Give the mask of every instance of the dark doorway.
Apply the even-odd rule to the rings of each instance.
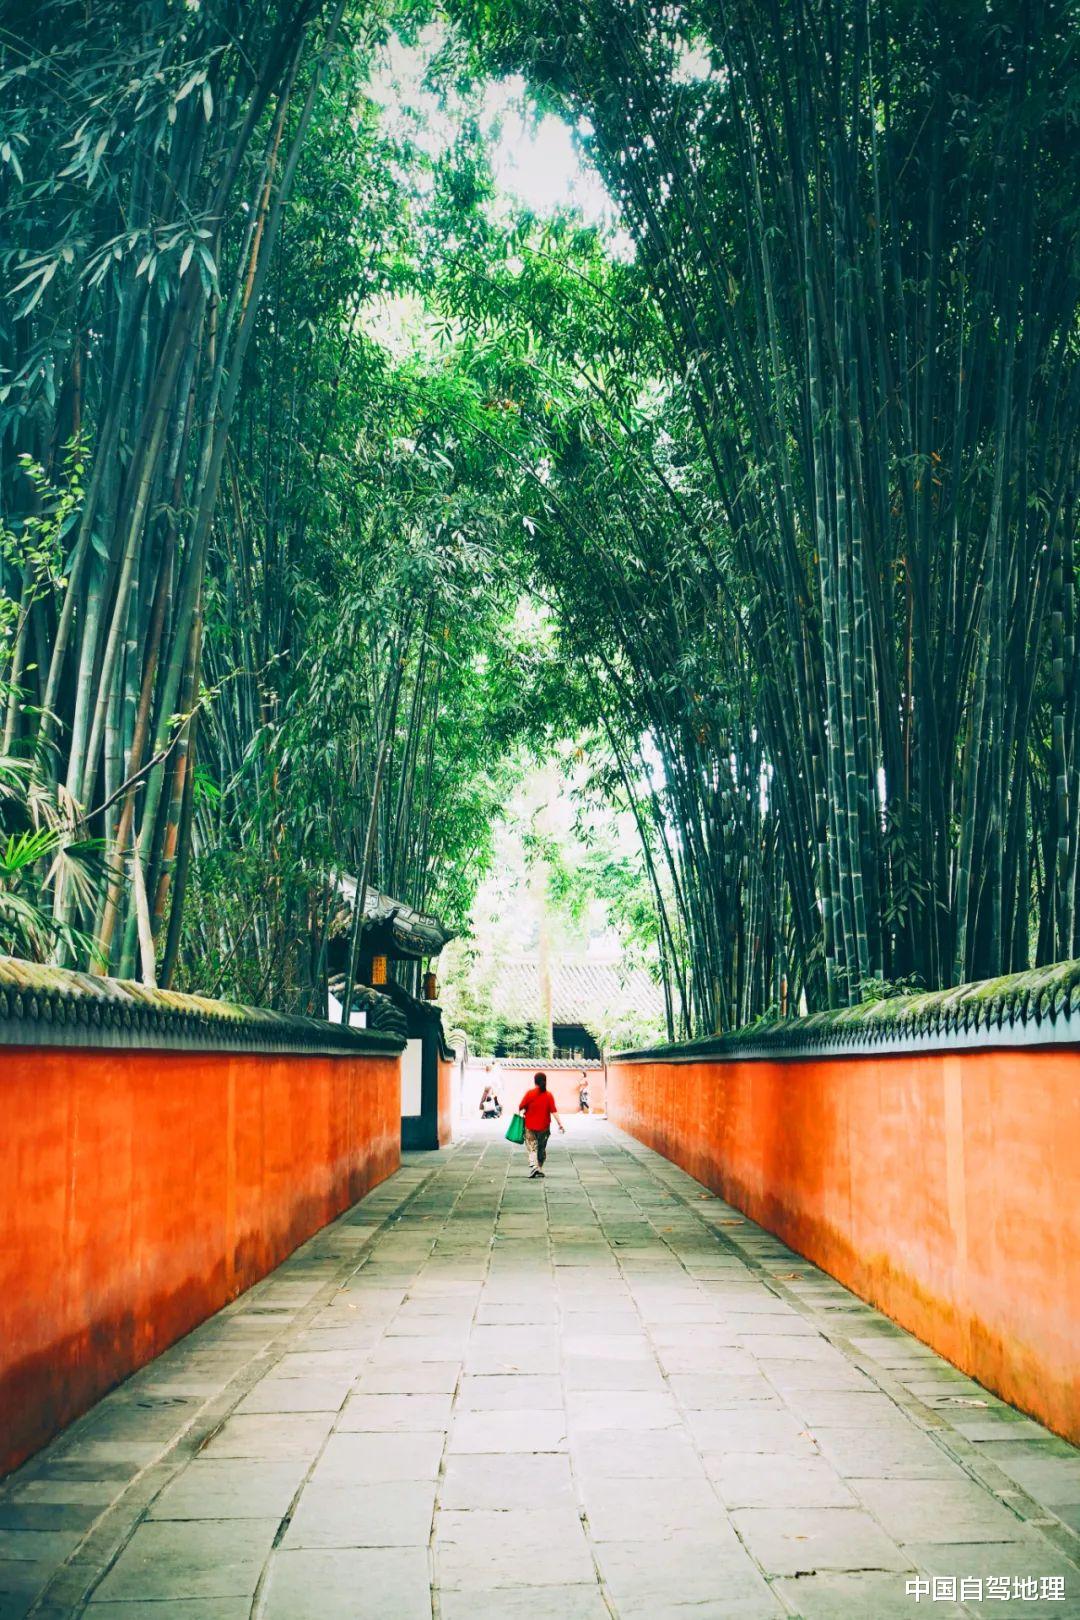
[[[566,1058],[578,1057],[588,1060],[599,1060],[602,1054],[594,1038],[584,1026],[579,1024],[554,1024],[552,1030],[554,1053],[555,1057]]]

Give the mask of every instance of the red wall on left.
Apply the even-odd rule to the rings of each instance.
[[[0,1473],[14,1467],[110,1388],[279,1264],[291,1251],[394,1171],[400,1162],[400,1084],[398,1056],[275,1054],[36,1048],[0,1049],[0,1418]]]

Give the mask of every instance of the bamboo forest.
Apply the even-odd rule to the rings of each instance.
[[[591,848],[591,871],[622,908],[678,1038],[1001,975],[1080,956],[1080,684],[1076,681],[1080,388],[1080,203],[1074,178],[1080,106],[1080,33],[1074,0],[445,0],[6,0],[0,32],[0,953],[303,1014],[325,1009],[340,872],[465,931],[507,805],[529,770],[561,770],[587,815],[627,820],[633,849]],[[507,128],[568,153],[572,184],[530,198],[507,163]]]

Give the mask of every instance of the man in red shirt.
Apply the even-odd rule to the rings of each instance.
[[[554,1099],[547,1089],[547,1076],[538,1072],[534,1077],[534,1085],[523,1097],[519,1105],[519,1112],[523,1113],[525,1126],[525,1144],[529,1153],[530,1178],[543,1178],[543,1171],[552,1119],[556,1122],[561,1133],[565,1134],[565,1129],[558,1115]]]

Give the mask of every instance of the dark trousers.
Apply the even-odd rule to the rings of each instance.
[[[533,1131],[526,1128],[525,1143],[529,1154],[530,1166],[536,1168],[542,1168],[546,1158],[547,1147],[550,1135],[550,1130],[542,1131]]]

